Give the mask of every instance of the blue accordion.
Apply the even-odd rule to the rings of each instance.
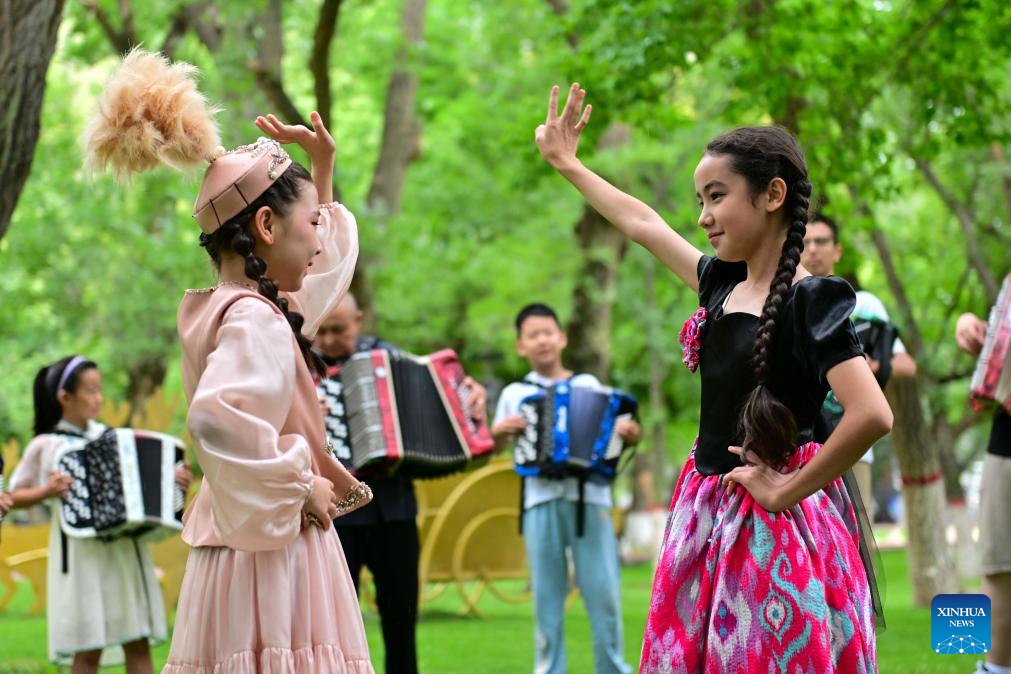
[[[527,423],[526,429],[518,438],[514,447],[515,470],[520,475],[553,478],[600,476],[613,478],[622,456],[628,449],[616,432],[617,422],[635,417],[638,406],[637,400],[631,395],[616,389],[572,386],[567,382],[561,382],[529,396],[520,403],[519,413]]]

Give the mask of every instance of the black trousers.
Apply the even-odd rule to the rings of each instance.
[[[419,536],[414,519],[405,521],[336,527],[356,591],[359,590],[360,575],[363,565],[369,569],[375,581],[377,603],[385,647],[385,674],[417,674],[416,641],[416,626],[419,595],[418,565],[419,561]]]

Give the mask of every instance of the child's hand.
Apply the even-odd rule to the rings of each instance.
[[[494,424],[491,430],[492,435],[496,437],[505,436],[513,436],[518,435],[526,429],[527,423],[525,419],[520,415],[514,415],[505,417]]]
[[[188,490],[195,478],[194,474],[188,465],[184,464],[176,468],[174,473],[176,485],[185,493]]]
[[[632,419],[624,419],[616,424],[615,431],[626,445],[635,445],[641,440],[641,427],[639,423]]]
[[[762,462],[753,451],[745,451],[742,447],[730,446],[728,451],[742,457],[746,465],[735,468],[723,477],[723,483],[731,492],[739,485],[747,490],[758,504],[766,510],[773,513],[784,511],[796,504],[784,502],[782,495],[784,488],[797,473],[783,474]]]
[[[325,530],[329,528],[338,511],[337,506],[338,499],[331,481],[321,476],[314,476],[312,488],[303,510],[312,523]]]
[[[13,500],[12,496],[8,493],[0,493],[0,517],[5,516],[13,507]]]
[[[576,153],[581,133],[588,123],[593,108],[589,104],[584,109],[582,105],[586,92],[580,88],[578,83],[573,83],[570,87],[566,103],[560,117],[557,113],[559,86],[552,87],[549,99],[549,106],[546,121],[535,130],[535,140],[542,155],[555,169],[560,169],[566,165],[576,161]]]
[[[964,313],[959,318],[956,325],[956,340],[959,348],[971,355],[977,355],[981,352],[985,338],[987,324],[972,313]]]
[[[63,499],[68,495],[74,478],[63,474],[54,469],[47,480],[46,491],[47,498],[57,497]]]
[[[471,411],[471,415],[473,419],[479,422],[486,422],[487,414],[486,406],[487,398],[487,389],[471,377],[467,375],[461,383],[470,390],[465,404]]]
[[[313,129],[311,130],[302,125],[288,125],[281,122],[273,114],[257,117],[255,122],[257,127],[272,138],[283,144],[296,143],[304,149],[314,163],[332,163],[336,148],[334,140],[324,125],[319,114],[315,111],[309,116]]]

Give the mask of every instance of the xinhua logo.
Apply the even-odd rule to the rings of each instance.
[[[941,594],[935,596],[931,603],[931,649],[938,654],[971,654],[978,655],[987,653],[991,645],[991,603],[988,596],[981,594]]]

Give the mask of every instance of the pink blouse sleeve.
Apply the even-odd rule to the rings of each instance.
[[[208,482],[215,535],[225,545],[245,552],[280,548],[293,541],[300,531],[302,507],[311,490],[312,477],[309,447],[302,435],[280,433],[292,403],[295,383],[295,352],[289,323],[258,298],[242,298],[229,308],[219,329],[217,346],[208,358],[190,404],[187,421],[199,462]]]
[[[11,476],[10,483],[6,490],[33,488],[45,485],[52,470],[51,463],[53,453],[50,448],[55,439],[50,435],[41,435],[34,438],[26,447]]]
[[[289,300],[295,303],[294,309],[302,313],[305,319],[301,332],[311,338],[324,318],[340,303],[350,286],[359,252],[358,232],[355,216],[342,205],[335,202],[320,205],[320,218],[317,232],[321,245],[321,253],[314,258],[312,266],[299,291],[288,294]]]

